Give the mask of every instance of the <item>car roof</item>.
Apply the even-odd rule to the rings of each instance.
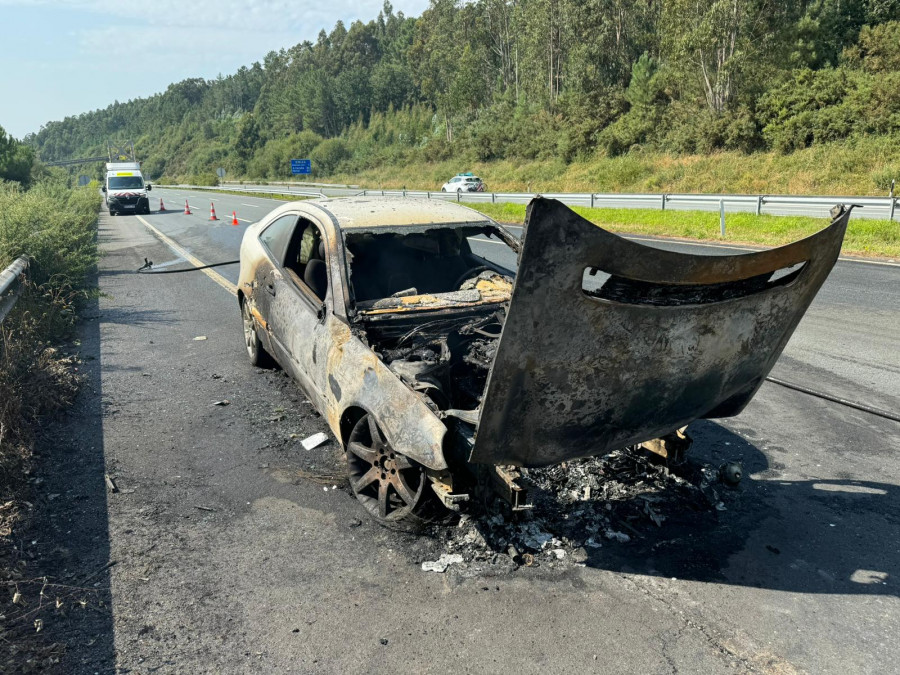
[[[302,203],[307,207],[312,206],[329,214],[337,227],[344,230],[389,228],[429,225],[455,225],[460,226],[493,224],[493,220],[482,214],[458,204],[438,199],[432,199],[405,197],[349,197],[345,198],[309,200]]]

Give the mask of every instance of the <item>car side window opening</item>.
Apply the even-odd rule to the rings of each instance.
[[[298,218],[297,214],[289,214],[281,217],[272,222],[260,235],[260,240],[272,254],[279,264],[283,264],[285,260],[285,256]]]
[[[304,285],[320,300],[324,301],[327,293],[328,280],[325,243],[317,226],[308,220],[301,218],[295,231],[288,248],[285,264],[286,268],[295,274],[295,281]]]
[[[468,238],[488,233],[484,227],[466,228],[440,228],[406,234],[395,233],[346,233],[350,282],[355,300],[361,302],[386,298],[396,294],[411,295],[457,291],[467,271],[480,267],[484,269],[484,260],[473,255]]]

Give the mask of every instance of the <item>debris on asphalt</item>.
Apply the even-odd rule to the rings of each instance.
[[[683,535],[685,525],[702,517],[714,522],[726,507],[724,499],[739,499],[739,490],[719,488],[719,473],[714,467],[689,461],[674,466],[636,447],[616,451],[600,457],[574,461],[539,469],[521,469],[521,483],[527,488],[534,508],[520,512],[512,512],[499,500],[479,515],[462,514],[454,525],[432,525],[427,546],[437,560],[423,563],[422,570],[446,572],[450,565],[448,556],[457,555],[450,571],[463,577],[486,573],[505,574],[521,567],[564,567],[585,564],[591,557],[613,554],[617,547],[650,546],[662,536],[674,541]]]
[[[217,401],[212,404],[214,406],[222,406],[222,407],[230,405],[231,401],[226,399],[224,400]]]
[[[301,441],[301,444],[305,450],[310,450],[323,444],[328,441],[328,435],[322,432],[319,432],[308,437]]]
[[[463,556],[459,554],[442,554],[438,560],[434,561],[426,561],[422,563],[421,567],[423,571],[428,571],[440,573],[444,573],[451,564],[459,564],[464,562]]]
[[[193,338],[193,341],[205,341],[207,340],[207,336],[197,336]]]
[[[719,476],[721,481],[726,484],[733,486],[739,484],[743,475],[743,468],[741,462],[726,462],[719,467]]]
[[[119,491],[118,487],[112,477],[108,474],[104,474],[105,482],[108,489],[110,493],[116,493]]]
[[[215,508],[199,505],[195,505],[195,507],[199,510],[210,512],[214,512],[217,510]]]

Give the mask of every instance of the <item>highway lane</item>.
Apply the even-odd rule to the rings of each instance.
[[[900,407],[900,264],[868,263],[855,260],[840,260],[796,331],[772,374],[827,393],[896,412]],[[147,216],[148,221],[208,263],[237,258],[242,235],[249,221],[257,221],[284,200],[154,187],[152,205],[157,206],[161,195],[169,212]],[[691,254],[726,255],[755,250],[747,247],[690,242],[644,237],[632,237],[647,245]],[[473,240],[474,251],[511,268],[515,268],[515,256],[501,244]],[[238,271],[237,266],[218,269],[224,277],[236,284]],[[210,202],[215,203],[219,222],[208,222]],[[185,198],[189,201],[194,215],[182,216]],[[238,227],[230,226],[232,211],[240,218]],[[512,232],[520,237],[522,226],[509,226]]]

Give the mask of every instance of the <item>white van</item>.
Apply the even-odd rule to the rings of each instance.
[[[110,216],[123,213],[150,213],[148,193],[151,189],[151,184],[145,183],[140,168],[140,163],[135,162],[106,163],[106,180],[102,190],[105,194],[106,202]]]

